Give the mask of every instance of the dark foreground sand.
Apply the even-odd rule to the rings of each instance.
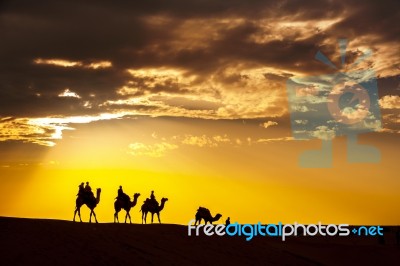
[[[378,238],[354,237],[339,238],[305,237],[292,237],[283,243],[279,238],[263,237],[257,237],[247,243],[243,237],[187,237],[187,226],[166,224],[161,225],[119,224],[101,224],[75,223],[67,221],[12,218],[0,218],[0,265],[157,265],[400,265],[400,246],[396,245],[395,228],[389,228],[390,231],[385,233],[385,244],[379,243]]]

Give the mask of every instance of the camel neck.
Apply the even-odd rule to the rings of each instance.
[[[134,196],[134,198],[131,204],[133,206],[135,206],[137,202],[138,196]]]
[[[99,190],[97,192],[96,199],[96,203],[97,205],[100,201],[100,197],[101,191]]]
[[[160,207],[159,206],[159,211],[163,210],[165,203],[165,201],[162,201]]]

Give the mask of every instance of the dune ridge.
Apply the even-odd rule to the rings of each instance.
[[[187,236],[187,227],[182,225],[168,224],[118,224],[108,223],[92,224],[58,220],[33,219],[0,217],[1,265],[340,265],[398,265],[400,256],[400,246],[395,244],[394,227],[390,227],[385,234],[385,244],[379,243],[378,238],[366,237],[331,238],[315,237],[292,237],[283,243],[279,238],[265,237],[258,237],[248,242],[242,237],[216,236],[208,237],[204,236],[192,237]]]

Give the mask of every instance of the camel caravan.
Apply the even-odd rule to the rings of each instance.
[[[83,182],[79,186],[79,190],[77,195],[76,204],[73,221],[75,221],[76,215],[77,213],[81,223],[82,221],[80,212],[81,206],[86,205],[90,210],[90,214],[89,223],[91,223],[92,215],[94,218],[96,223],[98,223],[94,209],[99,204],[100,200],[101,189],[99,187],[97,190],[96,196],[94,195],[88,181],[85,187]],[[126,212],[125,219],[126,224],[128,217],[130,223],[132,223],[131,218],[130,211],[137,203],[140,193],[134,193],[132,202],[130,198],[122,189],[121,185],[118,190],[118,195],[115,200],[114,205],[115,212],[114,215],[114,223],[119,222],[118,214],[123,208]],[[161,198],[161,204],[157,201],[154,195],[154,191],[152,191],[150,197],[145,200],[141,207],[142,217],[142,223],[147,223],[147,215],[150,211],[151,215],[151,222],[153,223],[154,214],[156,214],[158,219],[159,223],[161,223],[160,217],[160,213],[164,208],[166,201],[168,201],[168,198]]]
[[[82,222],[80,210],[83,205],[86,205],[90,210],[90,215],[89,222],[90,224],[93,216],[97,224],[98,222],[94,210],[100,201],[101,188],[96,188],[96,196],[94,195],[88,181],[85,186],[83,182],[79,185],[79,189],[76,200],[76,205],[73,219],[74,223],[77,213],[80,221]],[[118,194],[115,199],[114,206],[115,213],[114,214],[114,223],[119,223],[118,213],[123,209],[126,213],[125,218],[125,224],[128,218],[130,223],[132,223],[131,219],[130,210],[136,206],[140,193],[134,193],[132,201],[128,194],[123,192],[122,186],[120,186],[118,190]],[[154,214],[156,214],[159,222],[161,224],[160,213],[164,208],[165,204],[168,200],[168,198],[162,198],[160,204],[156,199],[153,191],[151,191],[151,195],[143,203],[140,210],[142,213],[142,224],[147,222],[147,214],[151,212],[151,223],[153,223]],[[200,224],[203,219],[205,224],[209,223],[211,224],[219,220],[223,216],[218,213],[213,217],[208,209],[203,207],[199,207],[195,215],[195,225]],[[230,224],[230,218],[228,217],[226,224]]]

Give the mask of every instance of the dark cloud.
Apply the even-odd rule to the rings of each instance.
[[[398,1],[217,1],[213,0],[201,1],[165,1],[119,1],[118,4],[106,1],[3,1],[0,7],[0,58],[0,113],[4,116],[82,115],[105,111],[103,102],[125,97],[117,94],[117,89],[133,81],[141,91],[135,95],[143,95],[146,90],[155,94],[164,92],[176,94],[189,94],[191,90],[171,80],[150,89],[144,83],[148,78],[139,79],[131,76],[126,70],[143,68],[172,67],[197,76],[195,83],[204,81],[230,65],[264,66],[292,72],[313,74],[330,70],[313,59],[316,52],[321,49],[327,56],[337,60],[337,44],[331,41],[341,37],[352,39],[361,39],[366,36],[376,36],[371,41],[374,46],[398,43],[400,34],[398,24],[400,6]],[[104,69],[87,69],[80,67],[63,67],[51,65],[38,65],[33,63],[36,58],[50,59],[54,58],[87,63],[106,60],[112,62],[113,67]],[[276,22],[310,22],[304,26],[288,26],[284,35],[277,38]],[[241,74],[221,77],[218,81],[228,85],[244,78]],[[314,22],[331,19],[339,21],[323,31]],[[67,88],[80,95],[80,99],[56,97]],[[347,56],[351,63],[359,53],[352,51]],[[254,41],[254,36],[270,36],[261,42]],[[204,32],[204,36],[191,37],[196,31]],[[194,21],[188,29],[184,27],[186,21]],[[233,20],[226,25],[219,21],[224,19]],[[90,102],[92,108],[84,107],[86,101]],[[192,103],[180,105],[193,108]],[[234,18],[240,21],[235,25]]]
[[[370,34],[379,37],[379,41],[393,41],[400,42],[400,28],[395,26],[400,18],[400,6],[399,1],[393,0],[386,0],[384,1],[345,1],[350,6],[346,10],[347,16],[340,22],[335,25],[332,30],[334,33],[345,37],[353,39]]]

